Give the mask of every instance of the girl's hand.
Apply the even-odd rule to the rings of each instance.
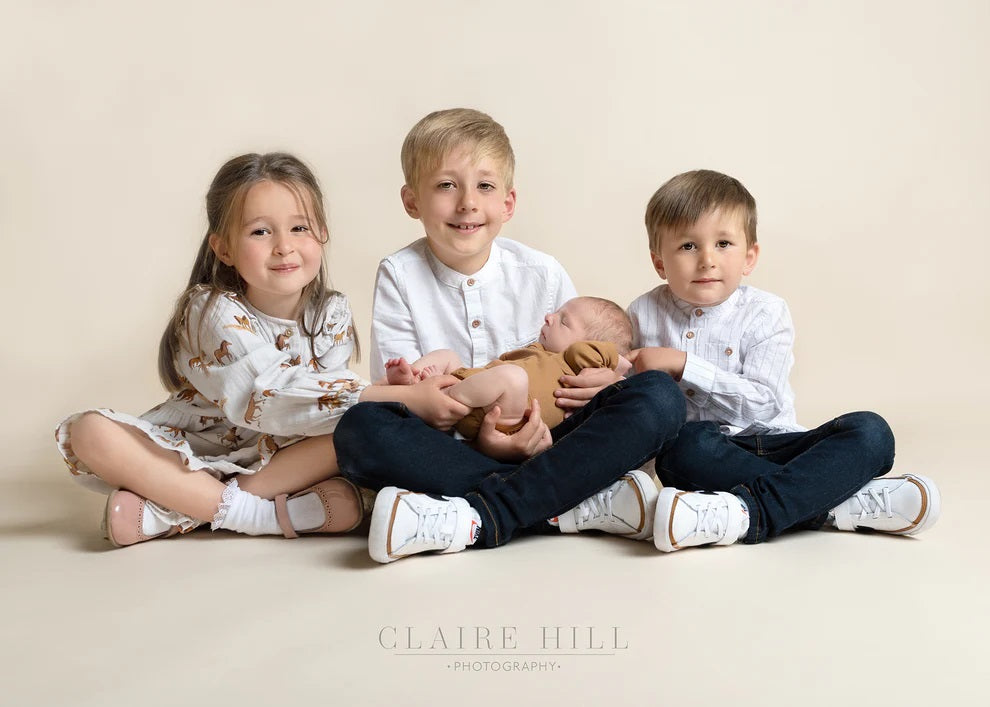
[[[549,448],[553,444],[549,429],[541,417],[538,399],[533,399],[526,424],[516,432],[510,435],[495,429],[501,413],[500,407],[496,406],[486,414],[482,421],[475,444],[479,451],[495,460],[506,462],[518,462],[529,458]]]
[[[441,430],[448,430],[470,412],[470,408],[455,400],[443,391],[461,380],[449,375],[439,375],[422,380],[404,388],[409,393],[403,401],[411,411],[431,426]]]
[[[603,389],[608,386],[623,379],[623,376],[608,368],[587,368],[581,370],[577,376],[564,375],[560,377],[559,382],[563,386],[555,391],[556,405],[569,413],[582,407]]]

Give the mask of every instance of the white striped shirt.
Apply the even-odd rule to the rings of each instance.
[[[794,330],[787,304],[779,296],[748,286],[741,286],[724,302],[714,307],[696,307],[675,297],[667,285],[662,285],[636,299],[628,308],[634,331],[633,347],[669,347],[687,352],[685,369],[679,384],[687,399],[687,420],[716,421],[725,434],[758,434],[800,431],[805,429],[797,424],[794,406],[794,395],[788,379],[794,360],[793,352]]]
[[[377,275],[374,297],[370,363],[372,379],[378,381],[384,374],[384,362],[390,358],[404,357],[410,362],[435,349],[453,349],[467,367],[481,367],[507,351],[527,346],[537,340],[546,316],[577,295],[573,283],[560,263],[549,255],[511,240],[499,238],[493,242],[488,262],[477,272],[469,275],[450,269],[436,258],[423,238],[382,260]]]

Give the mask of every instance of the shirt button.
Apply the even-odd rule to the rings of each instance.
[[[695,391],[693,389],[689,389],[685,391],[685,393],[688,397],[692,397],[695,395]]]
[[[695,315],[700,317],[701,316],[705,313],[704,312],[701,308],[695,310]]]
[[[470,279],[468,279],[466,284],[469,286],[473,286],[476,284],[476,280],[472,278]]]
[[[478,328],[481,324],[480,320],[476,319],[471,322],[471,326],[474,328]]]
[[[725,355],[727,356],[731,356],[733,353],[733,349],[731,348],[726,348],[725,351]]]
[[[685,335],[687,339],[693,339],[694,337],[694,332],[690,331],[685,334]]]

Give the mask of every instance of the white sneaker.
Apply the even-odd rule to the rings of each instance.
[[[940,494],[936,485],[932,480],[920,475],[907,474],[902,476],[877,478],[869,482],[854,495],[832,510],[837,528],[841,530],[854,530],[858,528],[866,528],[889,533],[910,535],[918,533],[935,524],[940,514]]]
[[[376,562],[387,563],[419,552],[436,551],[443,553],[457,552],[474,543],[480,534],[481,524],[477,513],[464,498],[438,497],[412,492],[394,487],[386,487],[380,491],[377,497],[371,519],[369,531],[369,554]]]
[[[634,469],[611,485],[554,519],[562,533],[573,533],[590,530],[598,530],[639,540],[648,539],[653,533],[653,519],[658,493],[656,485],[648,474]]]
[[[709,544],[730,545],[738,541],[744,526],[748,526],[748,513],[740,498],[728,492],[690,492],[668,487],[661,490],[657,504],[655,523],[654,545],[661,551],[670,552],[687,547]]]

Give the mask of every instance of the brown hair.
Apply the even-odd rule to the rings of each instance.
[[[231,249],[234,230],[239,222],[246,194],[252,186],[263,181],[274,182],[289,188],[304,205],[304,193],[309,196],[307,209],[312,209],[311,219],[318,227],[322,244],[328,241],[327,219],[321,189],[313,172],[299,159],[289,154],[276,152],[264,154],[251,153],[232,158],[221,167],[214,178],[206,195],[206,207],[208,227],[195,260],[186,288],[177,300],[173,313],[160,341],[158,368],[162,383],[168,390],[177,391],[183,386],[174,362],[183,336],[192,346],[192,336],[185,318],[191,301],[200,292],[210,292],[203,311],[208,311],[216,298],[224,293],[246,294],[246,284],[234,267],[224,264],[215,254],[210,244],[210,234],[216,234]],[[326,306],[330,299],[340,294],[330,288],[324,252],[318,274],[303,290],[296,317],[302,332],[308,336],[312,345],[315,334],[323,329]],[[306,313],[312,313],[314,320],[306,322]],[[356,351],[360,350],[355,336]]]
[[[506,192],[512,189],[514,173],[514,156],[510,142],[502,126],[485,113],[473,109],[455,108],[432,112],[417,122],[407,135],[401,149],[401,162],[406,185],[415,190],[421,177],[425,174],[436,169],[445,157],[458,147],[470,147],[474,161],[489,156],[499,164]]]
[[[624,310],[616,303],[607,299],[595,297],[579,297],[572,300],[584,304],[589,305],[593,313],[591,321],[586,322],[587,326],[586,336],[588,340],[605,341],[615,344],[620,354],[627,355],[631,349],[633,334],[632,325],[630,319]]]
[[[755,200],[746,188],[737,180],[727,175],[709,170],[697,170],[680,174],[667,181],[654,193],[647,206],[645,220],[651,252],[660,253],[661,230],[675,230],[689,227],[714,209],[738,210],[742,217],[748,248],[752,248],[757,242],[757,216]]]

